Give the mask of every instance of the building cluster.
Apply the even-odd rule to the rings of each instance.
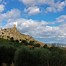
[[[16,26],[15,24],[12,28],[0,29],[0,38],[9,39],[7,38],[11,37],[9,38],[14,37],[17,38],[15,36],[17,32]]]
[[[31,36],[22,34],[17,30],[16,26],[15,24],[12,28],[0,29],[0,38],[8,39],[13,37],[15,41],[16,40],[33,40],[33,38]]]

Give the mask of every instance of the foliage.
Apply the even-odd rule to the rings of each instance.
[[[40,47],[40,44],[35,44],[32,46],[36,47]]]
[[[12,46],[1,45],[0,48],[0,64],[3,63],[7,63],[8,65],[12,63],[13,61],[14,55],[16,48],[15,48]]]
[[[32,58],[31,60],[32,57],[32,54],[30,50],[28,50],[30,49],[24,46],[23,47],[17,50],[15,54],[15,66],[28,66],[32,65],[31,62]]]
[[[9,40],[4,39],[0,38],[0,66],[1,66],[1,65],[3,62],[7,64],[9,66],[10,66],[11,63],[14,62],[15,66],[66,66],[66,48],[61,48],[53,45],[50,47],[49,48],[46,44],[42,47],[40,47],[40,45],[36,43],[33,42],[35,41],[31,41],[29,42],[25,40],[20,40],[21,42],[20,44],[18,40],[15,40],[12,38]]]
[[[47,44],[46,44],[42,47],[44,48],[48,48]]]
[[[66,55],[65,51],[57,47],[45,48],[38,48],[30,49],[26,47],[24,47],[20,48],[20,49],[16,51],[15,56],[15,66],[65,66],[66,64]]]

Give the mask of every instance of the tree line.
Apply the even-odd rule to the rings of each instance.
[[[18,41],[15,41],[11,40],[11,41],[0,39],[0,66],[2,66],[2,63],[6,63],[8,65],[6,66],[10,66],[10,64],[14,63],[14,66],[66,66],[66,49],[64,48],[57,47],[53,46],[49,47],[46,45],[45,45],[42,47],[36,46],[38,47],[30,47],[26,45],[19,44]]]
[[[32,49],[26,47],[22,47],[16,51],[15,60],[15,66],[66,66],[66,50],[61,49],[57,47],[53,47],[49,48],[46,47],[46,48],[41,47]]]

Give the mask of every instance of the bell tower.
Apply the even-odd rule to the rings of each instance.
[[[13,29],[16,29],[16,24],[14,24]]]
[[[16,24],[14,24],[13,29],[12,27],[13,32],[17,32]]]
[[[18,29],[16,28],[17,26],[17,22],[15,22],[13,26],[13,29]]]

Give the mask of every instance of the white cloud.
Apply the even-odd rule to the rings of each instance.
[[[51,4],[50,5],[50,6],[46,8],[46,12],[56,12],[63,11],[63,10],[66,6],[66,1],[61,1],[63,2],[57,1],[55,4],[55,2]]]
[[[20,1],[26,5],[27,7],[28,5],[28,8],[24,10],[27,10],[28,14],[31,14],[31,16],[33,12],[35,14],[41,12],[43,10],[40,10],[40,5],[45,5],[45,4],[49,5],[55,1],[53,0],[49,1],[51,0],[18,0]]]
[[[35,0],[19,0],[22,2],[26,5],[33,5],[35,2]]]
[[[20,17],[20,12],[21,14],[20,10],[16,9],[11,9],[11,10],[5,13],[1,14],[0,15],[0,22],[2,22],[4,20],[16,19]]]
[[[0,13],[4,11],[5,7],[3,4],[0,4]]]
[[[12,26],[16,21],[17,23],[17,28],[23,33],[31,34],[32,36],[32,33],[36,31],[37,33],[37,29],[39,34],[39,28],[40,30],[40,31],[45,29],[43,29],[48,23],[44,21],[38,22],[40,21],[35,21],[31,19],[27,20],[29,19],[25,19],[21,18],[21,19],[14,20],[13,22],[7,22],[9,23],[5,26],[8,27],[10,24]],[[40,24],[39,25],[39,23],[40,23]],[[34,35],[33,34],[33,36],[34,36]]]
[[[46,9],[46,13],[49,12],[56,12],[56,9],[53,7],[47,7]]]
[[[45,10],[47,14],[47,12],[58,12],[63,11],[63,10],[66,6],[66,0],[62,1],[62,2],[59,0],[56,2],[54,1],[56,0],[50,0],[52,1],[48,0],[20,0],[20,1],[29,7],[36,6],[38,6],[39,9],[40,6],[38,5],[48,5],[48,8],[47,6]]]
[[[3,14],[4,17],[7,18],[16,18],[20,16],[20,11],[17,9],[13,9],[9,11],[8,12]]]
[[[26,5],[30,6],[39,5],[45,4],[49,4],[55,1],[53,0],[49,1],[51,0],[19,0],[22,2]]]
[[[30,7],[24,10],[26,12],[30,15],[32,15],[40,13],[40,9],[38,7],[34,6]]]
[[[66,24],[65,24],[58,26],[49,26],[48,27],[49,23],[45,21],[39,21],[41,22],[30,19],[27,19],[21,18],[16,20],[15,20],[12,22],[8,22],[8,25],[7,23],[6,27],[10,26],[9,27],[13,26],[14,23],[17,23],[17,27],[20,32],[23,33],[30,35],[34,37],[38,37],[41,38],[39,37],[46,38],[54,38],[59,39],[63,38],[61,37],[66,38],[66,30],[65,32],[66,28]]]
[[[66,15],[61,15],[60,17],[56,18],[56,22],[66,23]]]

